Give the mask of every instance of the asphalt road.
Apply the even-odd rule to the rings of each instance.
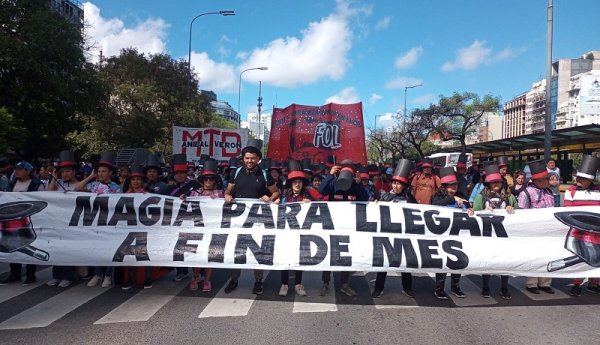
[[[292,287],[287,297],[277,296],[280,284],[279,272],[272,272],[265,278],[265,293],[258,296],[251,294],[252,272],[243,272],[239,289],[227,295],[222,290],[227,281],[227,271],[217,271],[213,280],[214,290],[209,293],[188,291],[187,282],[172,282],[173,272],[156,283],[152,289],[135,288],[126,292],[116,287],[107,289],[86,287],[84,282],[65,288],[45,286],[50,269],[38,271],[39,280],[34,286],[23,287],[19,284],[0,286],[0,343],[5,344],[324,344],[594,344],[598,336],[598,308],[600,296],[585,291],[580,298],[569,296],[568,280],[558,278],[552,282],[558,293],[534,295],[524,291],[524,278],[511,278],[512,300],[503,300],[498,296],[499,278],[492,278],[492,298],[486,299],[479,296],[481,280],[478,276],[462,277],[461,284],[468,297],[460,299],[453,296],[448,300],[438,300],[433,295],[434,281],[429,275],[415,276],[413,287],[417,295],[414,300],[400,293],[400,277],[390,275],[382,298],[371,298],[374,274],[355,273],[350,282],[359,295],[351,298],[333,289],[327,297],[318,296],[321,275],[316,272],[305,273],[304,281],[309,297],[295,297]],[[7,270],[7,264],[0,264],[0,273]],[[335,274],[337,288],[339,283]]]

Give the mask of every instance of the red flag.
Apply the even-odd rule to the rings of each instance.
[[[366,153],[364,127],[362,109],[362,103],[348,104],[340,104],[330,103],[323,106],[307,106],[293,104],[285,108],[274,108],[272,118],[267,156],[273,160],[282,161],[290,159],[296,159],[311,158],[313,163],[325,163],[329,155],[335,155],[337,161],[349,159],[356,163],[366,164]]]

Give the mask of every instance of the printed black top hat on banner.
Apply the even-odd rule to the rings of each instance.
[[[249,139],[246,146],[241,150],[242,157],[248,152],[254,153],[255,154],[260,158],[262,158],[262,148],[263,144],[262,140],[258,139]]]
[[[59,164],[59,168],[68,167],[78,168],[77,167],[77,161],[76,163],[74,152],[70,150],[64,150],[59,153],[59,158],[60,162]]]
[[[144,168],[139,164],[135,164],[131,166],[130,171],[130,176],[133,177],[145,177]]]
[[[502,182],[503,180],[501,175],[499,171],[499,166],[497,165],[489,165],[484,168],[485,172],[485,178],[484,182],[486,183],[495,182]]]
[[[496,165],[500,168],[504,166],[508,166],[508,157],[504,156],[498,156],[496,160]]]
[[[106,151],[102,153],[100,161],[98,162],[98,166],[103,166],[108,168],[112,170],[113,172],[116,168],[116,161],[117,153],[113,151]]]
[[[151,168],[157,170],[159,175],[163,173],[161,167],[163,163],[164,165],[164,159],[160,153],[152,153],[148,155],[144,169],[146,171]]]
[[[444,167],[439,170],[440,179],[442,184],[454,184],[458,183],[458,181],[456,177],[456,173],[454,169],[454,167]]]
[[[404,159],[400,159],[397,164],[395,170],[393,174],[392,180],[398,181],[405,184],[408,184],[408,179],[413,168],[413,164],[410,160]]]
[[[201,176],[213,175],[213,176],[217,174],[218,168],[218,163],[216,160],[212,159],[207,159],[204,163],[204,167]]]
[[[588,155],[583,155],[580,166],[577,170],[576,176],[588,179],[594,180],[596,176],[597,170],[600,169],[600,159],[594,156]]]
[[[46,208],[48,204],[42,201],[19,201],[2,204],[0,204],[0,236],[0,252],[7,253],[11,253],[17,251],[33,257],[39,260],[45,261],[49,261],[49,253],[29,245],[34,242],[37,236],[30,218],[33,214],[37,213]]]
[[[549,177],[549,173],[547,170],[544,160],[537,160],[535,161],[529,162],[529,166],[531,173],[531,179],[533,180],[547,178]]]
[[[185,154],[173,154],[172,159],[173,172],[187,172],[188,168],[187,161],[187,155]]]
[[[462,152],[459,156],[458,161],[456,165],[457,168],[467,168],[467,162],[468,158],[466,154],[462,154]]]
[[[569,212],[560,212],[553,214],[557,219],[566,225],[570,227],[565,243],[565,248],[576,255],[547,263],[547,269],[550,273],[579,263],[584,262],[593,267],[600,267],[600,215],[596,213],[581,211],[571,211]]]

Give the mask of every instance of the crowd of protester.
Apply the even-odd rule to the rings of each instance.
[[[513,214],[516,209],[543,208],[560,206],[560,172],[553,159],[546,162],[541,160],[529,162],[524,170],[518,170],[511,177],[507,157],[499,157],[494,161],[487,161],[467,167],[467,155],[461,155],[455,167],[434,167],[430,160],[425,159],[415,162],[402,158],[394,165],[374,165],[361,166],[347,159],[338,160],[331,155],[325,163],[313,164],[308,158],[301,161],[277,162],[262,156],[262,144],[260,140],[251,139],[241,152],[240,157],[218,162],[204,155],[198,164],[189,163],[185,154],[175,154],[167,165],[161,155],[150,154],[143,165],[137,164],[117,166],[115,152],[105,152],[98,163],[77,163],[73,151],[67,150],[60,152],[60,159],[56,164],[35,168],[31,163],[23,161],[11,166],[6,158],[0,158],[0,192],[73,191],[94,193],[98,195],[114,193],[146,193],[166,195],[183,199],[202,195],[229,203],[238,198],[248,198],[282,204],[299,202],[306,203],[323,200],[331,202],[346,201],[411,203],[428,204],[459,209],[472,216],[475,211],[501,209]],[[151,289],[157,268],[153,267],[76,267],[54,266],[49,286],[69,287],[76,279],[87,280],[87,286],[92,287],[99,285],[105,288],[117,285],[126,290],[136,286],[136,277],[142,277],[140,285]],[[565,193],[563,206],[600,205],[600,187],[593,184],[600,165],[600,159],[594,156],[584,155],[573,184]],[[177,267],[173,281],[189,280],[189,289],[211,292],[213,268]],[[0,285],[19,282],[28,286],[36,281],[36,265],[25,265],[25,279],[22,274],[22,265],[10,263],[10,271],[0,278]],[[533,294],[554,293],[551,278],[527,277],[526,289]],[[350,285],[351,271],[340,272],[340,292],[354,297],[356,292]],[[442,300],[448,298],[445,288],[446,273],[437,273],[434,296]],[[458,298],[466,297],[460,286],[461,274],[452,273],[450,279],[450,292]],[[411,273],[401,272],[402,292],[414,298]],[[233,268],[224,291],[229,294],[237,288],[241,270]],[[295,270],[293,292],[300,297],[308,293],[302,283],[302,271]],[[372,296],[376,298],[381,296],[385,286],[386,272],[378,272]],[[251,290],[255,294],[263,294],[263,270],[254,270],[255,282]],[[289,292],[290,271],[281,271],[281,284],[278,294],[285,297]],[[512,299],[507,276],[501,275],[499,294],[504,299]],[[318,292],[322,297],[330,292],[331,272],[322,272],[322,285]],[[489,298],[491,294],[490,275],[482,275],[482,297]],[[571,295],[580,297],[584,278],[571,281]],[[593,293],[600,293],[599,278],[589,278],[586,290]]]

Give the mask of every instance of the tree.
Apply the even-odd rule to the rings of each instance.
[[[443,141],[456,140],[460,141],[462,154],[466,152],[466,141],[467,137],[474,134],[481,123],[481,119],[486,112],[495,112],[499,110],[500,104],[500,98],[489,95],[485,95],[482,100],[476,93],[465,92],[461,94],[455,93],[450,97],[440,97],[439,105],[432,105],[428,110],[432,116],[429,120],[441,120],[436,123],[430,123],[430,128],[441,137]]]
[[[430,139],[439,118],[435,111],[435,105],[430,105],[430,107],[425,109],[417,109],[413,110],[410,119],[405,124],[405,129],[403,135],[404,138],[415,152],[417,157],[414,158],[422,158],[429,154],[425,148],[430,147]]]
[[[186,62],[174,60],[166,54],[145,55],[132,48],[121,50],[120,55],[107,59],[99,68],[99,74],[109,91],[106,107],[101,114],[85,117],[83,130],[73,132],[70,137],[76,144],[90,154],[109,149],[118,150],[124,147],[154,149],[162,152],[169,151],[172,144],[172,126],[202,127],[216,119],[209,108],[210,104],[208,99],[197,92],[197,80],[190,80]]]
[[[4,108],[0,108],[0,153],[19,148],[23,144],[26,133],[26,129]]]
[[[48,7],[48,0],[14,0],[0,2],[0,73],[0,106],[4,107],[18,125],[27,129],[22,135],[23,142],[19,145],[13,145],[12,149],[24,158],[31,159],[54,156],[58,151],[66,148],[65,135],[79,127],[78,114],[94,114],[102,96],[103,90],[91,65],[84,58],[82,33],[79,28]]]

